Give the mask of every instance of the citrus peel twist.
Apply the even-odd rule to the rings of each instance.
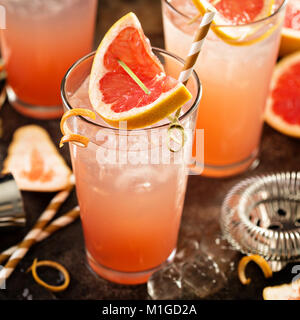
[[[272,277],[273,273],[271,268],[267,261],[262,257],[258,255],[251,255],[249,256],[244,256],[240,261],[238,267],[238,275],[240,280],[242,284],[247,285],[251,282],[251,279],[246,277],[245,272],[247,266],[250,261],[254,262],[260,267],[264,274],[265,278],[269,278]]]
[[[60,128],[63,135],[61,139],[59,144],[60,148],[63,147],[64,143],[69,142],[73,143],[81,147],[87,147],[90,139],[82,135],[76,134],[75,134],[68,128],[67,124],[67,120],[72,117],[75,116],[83,116],[88,117],[94,120],[96,119],[96,116],[94,112],[90,110],[82,108],[75,108],[64,113],[60,123]]]
[[[34,279],[37,283],[50,291],[54,292],[58,292],[66,290],[69,285],[70,281],[70,277],[68,271],[60,264],[56,262],[47,260],[41,261],[36,260],[38,259],[34,259],[33,265],[28,268],[27,272],[31,271]],[[59,271],[63,274],[64,278],[64,282],[63,284],[59,286],[55,286],[47,284],[47,283],[40,279],[37,273],[37,268],[41,266],[45,266],[53,268]]]
[[[184,128],[180,123],[177,118],[174,122],[172,122],[167,131],[168,132],[167,143],[169,151],[175,153],[181,150],[183,147],[185,143],[186,137],[185,133]],[[177,137],[172,134],[172,131],[179,132],[180,132],[181,139],[179,140],[178,141]],[[176,149],[171,146],[171,140],[172,140],[178,144],[180,146],[177,148]]]

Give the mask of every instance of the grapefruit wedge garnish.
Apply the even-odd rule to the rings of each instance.
[[[191,95],[184,85],[173,78],[165,74],[164,69],[158,58],[152,52],[149,40],[145,36],[139,21],[135,14],[129,13],[116,22],[106,34],[99,46],[95,55],[90,77],[89,90],[89,98],[94,109],[106,122],[115,127],[119,127],[121,121],[127,121],[127,129],[135,129],[149,126],[163,119],[181,107],[191,99]],[[140,81],[139,85],[125,69],[127,67],[133,75]],[[144,88],[140,87],[142,82]]]
[[[297,52],[282,59],[275,68],[271,83],[271,91],[266,105],[265,118],[266,122],[275,129],[283,133],[291,136],[300,138],[300,60],[300,52]]]
[[[280,53],[281,56],[300,50],[300,0],[289,0],[287,4],[285,19],[282,31],[282,36],[281,40]]]
[[[41,127],[34,125],[29,125],[20,128],[14,133],[13,140],[8,149],[8,155],[4,163],[3,173],[11,172],[16,180],[17,185],[21,190],[32,191],[52,192],[64,189],[71,184],[71,170],[70,170],[52,142],[47,132]]]
[[[224,41],[232,45],[249,45],[262,40],[272,33],[276,26],[272,28],[258,37],[252,37],[259,31],[259,27],[245,26],[239,29],[233,27],[237,25],[245,25],[269,16],[272,14],[275,0],[196,0],[192,0],[199,12],[199,16],[203,16],[208,10],[216,12],[216,14],[212,23],[212,29],[216,35]]]

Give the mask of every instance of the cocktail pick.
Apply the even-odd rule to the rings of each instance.
[[[38,220],[34,226],[25,237],[18,247],[14,252],[4,267],[0,272],[0,288],[13,272],[18,264],[26,254],[32,245],[36,243],[38,238],[42,232],[44,228],[48,223],[54,216],[61,205],[62,205],[69,195],[74,185],[70,185],[67,189],[56,194]]]
[[[51,222],[39,235],[36,240],[36,242],[40,242],[47,238],[57,231],[70,224],[76,220],[79,216],[80,212],[78,205],[71,210],[65,214]],[[16,245],[11,247],[4,251],[0,254],[0,264],[4,261],[8,259],[18,248],[19,244]]]

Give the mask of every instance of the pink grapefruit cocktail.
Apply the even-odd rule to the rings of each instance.
[[[244,16],[232,11],[225,10],[228,17],[240,25],[227,25],[220,30],[234,37],[241,37],[242,40],[229,42],[223,39],[212,30],[210,30],[201,52],[195,68],[203,84],[203,96],[197,120],[197,128],[204,128],[204,175],[215,176],[226,176],[238,173],[249,167],[256,160],[259,150],[259,144],[262,130],[264,110],[273,68],[277,58],[281,27],[284,16],[285,1],[279,0],[275,1],[277,7],[272,16],[254,23],[248,21],[250,14]],[[199,23],[189,24],[190,19],[199,13],[191,0],[162,0],[163,17],[166,49],[185,59],[193,38],[193,34]],[[222,9],[223,4],[230,3],[234,8],[251,2],[247,1],[243,2],[239,0],[223,0],[214,2],[218,4],[217,9]],[[252,4],[257,2],[259,11],[264,4],[264,0],[255,0]],[[253,9],[250,13],[254,15]]]
[[[8,98],[15,108],[26,115],[39,118],[52,118],[59,117],[62,113],[60,90],[61,80],[68,69],[77,59],[90,52],[92,48],[97,4],[97,0],[47,0],[31,1],[1,0],[0,4],[6,8],[6,29],[1,30],[1,49],[8,76]]]

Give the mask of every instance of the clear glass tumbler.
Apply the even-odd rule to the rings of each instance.
[[[1,30],[1,49],[8,77],[7,93],[10,103],[20,112],[27,116],[44,119],[56,118],[62,115],[63,110],[60,95],[60,86],[62,78],[72,64],[81,57],[91,52],[93,43],[97,1],[98,0],[0,0],[0,5],[4,6],[6,11],[6,29]]]
[[[204,129],[204,175],[216,177],[227,176],[239,173],[258,163],[257,159],[263,123],[263,115],[273,69],[277,58],[280,39],[280,34],[285,11],[286,1],[282,0],[275,0],[277,9],[271,16],[252,23],[235,26],[218,26],[210,30],[201,52],[195,68],[203,84],[203,96],[197,120],[197,128]],[[190,19],[198,13],[191,0],[162,0],[162,6],[166,49],[185,59],[192,42],[194,33],[200,22],[189,24]],[[230,35],[233,39],[225,39],[219,36],[214,30],[218,30]]]
[[[87,259],[90,267],[100,276],[114,282],[126,284],[145,283],[151,274],[174,256],[185,196],[188,172],[192,148],[197,109],[201,95],[201,86],[195,71],[188,83],[188,87],[194,98],[183,107],[180,119],[186,136],[184,146],[177,152],[171,152],[168,132],[177,136],[178,132],[168,131],[169,125],[167,120],[151,127],[135,130],[118,129],[108,126],[99,117],[95,123],[83,117],[72,117],[67,124],[71,131],[87,136],[91,140],[86,149],[74,144],[70,144],[72,164],[76,180],[76,186],[85,240]],[[78,61],[67,73],[62,84],[62,93],[63,103],[66,111],[77,107],[92,109],[88,96],[88,81],[94,54],[94,52]],[[184,64],[177,57],[160,49],[152,49],[166,67],[166,73],[176,78]]]

